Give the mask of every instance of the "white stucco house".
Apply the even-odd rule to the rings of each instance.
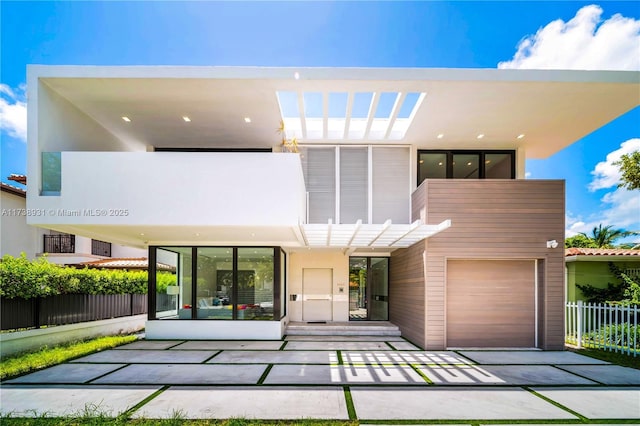
[[[397,326],[404,337],[424,348],[515,346],[557,349],[563,348],[564,181],[525,180],[525,159],[548,157],[639,105],[640,72],[542,71],[479,69],[396,69],[122,66],[28,66],[28,207],[40,213],[28,217],[28,224],[147,250],[150,261],[148,338],[281,338],[291,323],[387,321]],[[276,130],[282,120],[288,137],[297,139],[298,153],[284,152]],[[169,265],[177,271],[168,278],[155,264]]]

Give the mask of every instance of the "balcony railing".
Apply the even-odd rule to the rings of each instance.
[[[59,234],[54,235],[44,235],[43,253],[75,253],[75,235]]]
[[[92,255],[96,255],[100,256],[111,257],[111,243],[106,242],[98,240],[93,240],[92,238]]]

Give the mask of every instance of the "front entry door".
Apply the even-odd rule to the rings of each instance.
[[[388,320],[388,258],[360,257],[351,257],[349,263],[349,318],[351,321],[364,320]]]
[[[333,270],[329,268],[303,268],[303,281],[302,285],[303,297],[302,315],[303,321],[311,322],[320,321],[332,321]]]

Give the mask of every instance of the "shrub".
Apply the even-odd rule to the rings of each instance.
[[[28,299],[63,294],[147,294],[147,271],[115,271],[91,269],[78,269],[49,263],[44,257],[30,262],[23,253],[20,257],[4,256],[0,263],[0,297],[9,299],[16,298]]]
[[[635,346],[630,347],[633,349],[640,349],[640,325],[636,326],[632,325],[629,323],[622,323],[620,324],[606,325],[595,331],[589,333],[589,337],[593,342],[601,344],[608,342],[617,346],[628,345],[633,345],[635,335]],[[627,340],[629,336],[630,343],[628,340]]]

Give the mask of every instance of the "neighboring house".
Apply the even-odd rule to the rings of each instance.
[[[606,288],[609,283],[617,285],[621,282],[611,271],[609,264],[612,263],[623,272],[636,279],[640,279],[640,249],[609,249],[587,248],[569,248],[565,250],[566,274],[566,300],[570,302],[585,301],[584,293],[575,285],[591,285],[598,288]]]
[[[0,257],[7,254],[15,257],[20,256],[23,251],[30,260],[45,255],[50,263],[63,264],[74,264],[114,257],[137,257],[146,256],[146,250],[124,246],[71,234],[33,226],[27,224],[27,216],[35,213],[31,209],[27,210],[26,205],[26,190],[13,185],[2,182],[1,187],[2,202],[1,204],[2,216]],[[8,179],[24,185],[28,182],[26,176],[11,174]]]
[[[564,343],[564,181],[525,180],[525,159],[550,156],[638,105],[640,72],[542,71],[454,69],[397,69],[48,66],[28,66],[28,172],[35,184],[28,196],[28,206],[46,213],[28,218],[30,224],[148,249],[150,262],[148,338],[281,338],[289,322],[388,320],[399,327],[403,335],[425,349],[435,350],[450,347],[533,347],[562,350]],[[298,138],[300,154],[283,152],[275,130],[282,119],[288,138]],[[176,281],[157,275],[156,262],[176,267]]]

